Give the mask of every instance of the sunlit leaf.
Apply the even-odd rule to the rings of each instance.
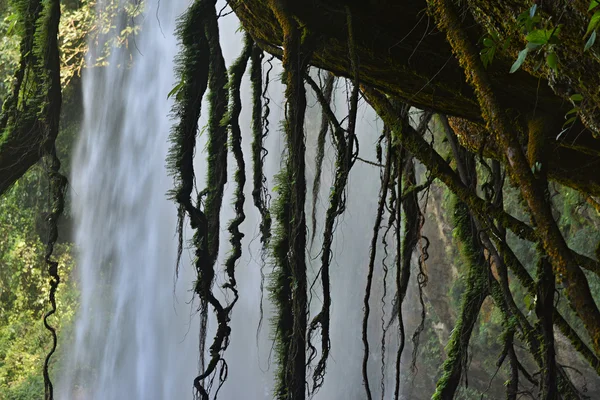
[[[596,29],[596,28],[600,22],[600,9],[593,14],[592,18],[591,18],[586,31],[586,36]]]

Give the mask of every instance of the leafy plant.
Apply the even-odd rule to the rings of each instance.
[[[579,104],[583,99],[583,95],[577,93],[570,96],[570,100],[575,106],[564,115],[566,120],[563,125],[561,132],[556,136],[557,141],[566,131],[568,131],[575,122],[581,109]]]
[[[584,47],[584,51],[589,50],[594,44],[596,40],[597,36],[597,28],[600,23],[600,8],[594,12],[594,13],[589,22],[584,38],[589,35],[588,39]],[[600,4],[600,1],[596,0],[591,0],[590,4],[588,8],[588,12],[597,9]]]
[[[529,10],[521,14],[518,18],[518,22],[526,36],[527,45],[524,49],[520,51],[516,61],[511,65],[510,73],[516,72],[522,65],[526,59],[529,53],[545,54],[546,65],[556,73],[558,70],[558,57],[555,51],[555,46],[560,43],[558,36],[562,25],[552,27],[548,20],[543,27],[539,27],[542,21],[541,17],[537,13],[537,6],[535,3]],[[543,61],[536,66],[536,71],[543,63]]]
[[[494,58],[497,51],[503,52],[507,47],[510,41],[507,39],[502,40],[501,36],[495,31],[491,31],[489,35],[483,38],[482,42],[484,47],[480,52],[480,57],[483,63],[485,68],[486,68],[492,63]]]

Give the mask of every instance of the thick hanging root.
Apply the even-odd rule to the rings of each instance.
[[[273,242],[273,253],[275,264],[272,289],[272,295],[278,309],[277,314],[274,319],[279,367],[275,395],[279,399],[304,400],[306,392],[306,338],[308,303],[305,253],[306,245],[306,218],[304,212],[306,192],[304,128],[306,101],[304,85],[304,77],[310,56],[306,42],[309,38],[288,11],[288,1],[271,0],[269,4],[283,31],[283,44],[284,50],[283,61],[286,103],[285,131],[287,147],[287,159],[279,177],[279,195],[275,209],[278,226]]]
[[[179,203],[179,245],[177,265],[180,259],[183,243],[183,220],[186,214],[190,217],[190,225],[195,230],[193,242],[195,248],[197,277],[195,292],[200,296],[200,334],[201,374],[193,380],[196,393],[203,399],[208,399],[211,386],[205,387],[203,380],[212,374],[220,362],[219,388],[227,377],[227,365],[221,355],[228,345],[230,332],[229,322],[231,309],[237,300],[234,270],[236,261],[241,255],[241,234],[238,229],[243,219],[243,187],[245,180],[243,160],[241,156],[241,134],[237,121],[241,107],[239,99],[239,84],[248,59],[250,55],[251,43],[247,43],[238,68],[243,71],[234,71],[230,87],[234,95],[234,101],[228,114],[228,77],[220,47],[215,0],[197,0],[181,20],[178,30],[183,46],[183,51],[178,60],[177,69],[181,84],[173,111],[179,122],[173,129],[171,136],[173,144],[168,160],[171,172],[175,177],[176,186],[171,196]],[[234,300],[225,308],[214,296],[212,289],[215,274],[214,267],[218,254],[219,243],[220,213],[224,187],[227,177],[227,128],[232,125],[232,145],[238,166],[235,208],[237,216],[230,224],[233,251],[226,263],[228,282],[224,285],[234,293]],[[207,188],[199,194],[195,204],[190,200],[194,184],[193,158],[202,100],[208,86],[209,90],[208,157]],[[204,359],[209,305],[214,309],[218,325],[215,337],[211,346],[208,364],[204,365]],[[227,115],[229,119],[225,125],[221,123]]]

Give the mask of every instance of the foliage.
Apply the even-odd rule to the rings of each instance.
[[[541,17],[537,12],[537,4],[534,4],[529,10],[524,12],[519,16],[518,21],[519,25],[524,33],[526,34],[525,39],[527,43],[526,47],[520,51],[516,61],[511,66],[510,73],[516,72],[521,66],[525,60],[529,53],[534,53],[539,54],[543,52],[546,56],[546,65],[556,73],[558,69],[558,58],[554,49],[560,42],[558,37],[562,26],[558,25],[553,27],[548,20],[542,21]],[[535,66],[536,71],[542,65],[542,61]]]
[[[8,192],[0,199],[0,303],[2,307],[0,311],[0,399],[27,400],[38,399],[43,391],[42,366],[48,346],[48,336],[41,319],[48,306],[47,301],[49,287],[47,283],[48,277],[44,265],[44,246],[42,242],[46,233],[38,218],[45,206],[45,173],[39,166],[31,170]],[[67,331],[74,314],[77,302],[76,291],[70,276],[74,266],[71,244],[61,243],[55,250],[56,258],[60,265],[63,282],[58,292],[58,313],[52,322],[61,333]],[[57,366],[57,360],[52,363]]]
[[[59,29],[59,43],[61,51],[61,81],[63,88],[68,87],[72,79],[81,77],[82,70],[87,67],[107,66],[111,47],[129,47],[133,38],[140,30],[140,26],[133,20],[143,12],[143,1],[136,4],[128,3],[123,6],[119,0],[109,0],[104,2],[103,9],[97,10],[97,0],[82,0],[75,2],[64,2],[61,6],[61,17]],[[19,22],[18,13],[12,2],[8,2],[6,9],[0,11],[0,88],[0,101],[12,85],[13,75],[19,64],[19,41],[23,33]],[[104,44],[102,53],[86,61],[90,41],[96,44],[100,42]]]
[[[600,2],[597,0],[591,0],[588,10],[588,12],[593,11],[595,12],[590,19],[584,38],[589,35],[588,39],[584,47],[584,51],[589,50],[594,44],[596,40],[597,34],[597,28],[600,23],[600,9],[598,9]]]

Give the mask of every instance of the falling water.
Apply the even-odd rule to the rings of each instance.
[[[170,126],[168,93],[174,86],[173,60],[177,51],[177,40],[173,35],[176,19],[189,3],[184,0],[148,1],[141,19],[141,33],[126,47],[112,48],[107,67],[87,69],[83,81],[85,116],[73,167],[72,196],[76,225],[81,303],[75,328],[74,342],[66,345],[67,361],[60,379],[58,398],[78,400],[140,399],[186,399],[192,397],[192,382],[198,371],[198,322],[191,292],[194,276],[190,263],[191,255],[184,252],[184,262],[178,280],[174,280],[174,262],[177,255],[175,205],[165,198],[173,183],[165,168]],[[314,399],[364,399],[360,364],[363,352],[361,337],[362,302],[370,238],[379,188],[379,169],[358,162],[350,176],[347,211],[340,219],[335,235],[332,274],[331,356],[324,386]],[[263,329],[258,334],[261,272],[258,213],[247,200],[245,207],[247,218],[242,225],[244,254],[237,267],[240,300],[233,311],[231,344],[224,356],[229,365],[229,378],[218,397],[225,400],[271,398],[275,366],[271,362],[272,345],[268,320],[270,307],[266,293]],[[283,113],[281,83],[271,81],[271,132],[266,144],[269,151],[265,171],[271,188],[274,174],[280,169],[283,139],[278,129]],[[361,157],[374,159],[374,145],[382,128],[374,113],[362,104],[357,130],[361,146]],[[224,56],[229,65],[241,46],[241,34],[236,33],[237,21],[231,16],[220,21]],[[318,212],[317,238],[321,233],[336,160],[326,155]],[[317,125],[320,116],[317,107],[309,111],[307,126],[307,150],[308,182],[312,182]],[[371,385],[376,395],[379,388],[379,331],[375,327],[371,331],[372,355],[370,362]],[[380,326],[381,275],[379,271],[371,302],[373,327]],[[249,107],[244,107],[241,118],[245,155],[249,154]],[[234,215],[229,200],[234,189],[231,183],[226,189],[221,221],[227,221]],[[315,277],[319,268],[318,256],[320,243],[317,239],[309,261],[309,276]],[[197,186],[202,189],[205,166],[199,142],[196,164]],[[228,251],[227,232],[222,230],[219,266]],[[346,94],[341,88],[337,93],[337,109],[345,114]],[[313,312],[321,306],[318,284],[311,294]],[[249,104],[249,82],[245,79],[242,87],[243,105]],[[246,199],[251,199],[251,186],[245,187]],[[394,279],[390,274],[387,286],[392,287]],[[388,316],[391,297],[388,293]]]
[[[85,113],[81,135],[73,166],[72,199],[76,222],[76,242],[79,253],[81,303],[75,330],[75,343],[70,351],[69,375],[62,377],[60,398],[87,399],[160,399],[189,398],[197,361],[197,324],[192,320],[190,306],[187,302],[191,297],[181,284],[174,292],[173,268],[175,257],[175,208],[165,195],[173,183],[164,168],[168,145],[169,121],[167,94],[174,85],[173,62],[178,43],[173,34],[175,19],[185,9],[186,1],[178,0],[159,3],[151,1],[141,23],[142,34],[125,46],[112,49],[107,66],[86,71],[83,83]],[[91,53],[100,53],[102,49],[92,48]],[[180,278],[189,284],[190,276]]]

